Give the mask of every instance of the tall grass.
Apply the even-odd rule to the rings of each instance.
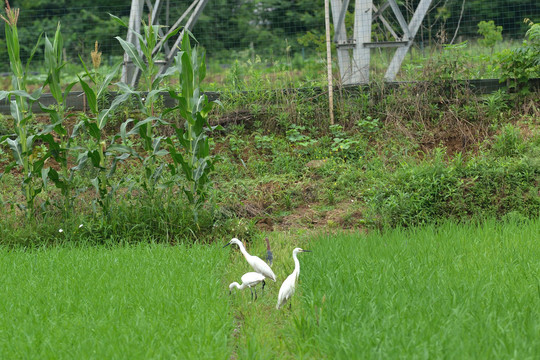
[[[540,250],[538,243],[540,236],[540,219],[529,223],[500,223],[489,221],[478,226],[447,224],[440,227],[431,226],[408,231],[397,229],[382,235],[375,233],[368,235],[322,236],[312,243],[313,257],[304,259],[299,298],[302,302],[302,309],[292,314],[293,320],[283,331],[295,339],[290,341],[291,352],[299,357],[344,359],[357,358],[509,358],[532,359],[540,353]]]
[[[228,358],[228,340],[233,322],[221,283],[221,275],[226,263],[226,254],[216,247],[206,246],[190,246],[165,247],[154,245],[143,245],[132,247],[115,247],[105,251],[104,247],[64,247],[24,251],[0,249],[0,357],[5,359],[26,358],[48,358],[63,359],[84,358],[147,359],[152,358],[213,359]]]

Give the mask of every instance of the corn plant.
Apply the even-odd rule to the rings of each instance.
[[[124,143],[127,135],[137,135],[141,138],[142,152],[138,156],[145,170],[140,184],[150,198],[154,197],[156,189],[160,182],[165,164],[162,160],[163,156],[168,154],[167,150],[161,147],[165,137],[156,135],[156,128],[169,124],[161,118],[161,114],[154,106],[160,95],[165,89],[160,86],[165,78],[173,73],[174,69],[170,69],[162,74],[158,75],[159,69],[157,63],[160,48],[154,51],[159,40],[159,25],[144,25],[144,34],[139,34],[134,32],[139,42],[142,55],[137,51],[136,46],[118,37],[116,37],[131,60],[141,73],[141,82],[144,87],[145,92],[138,91],[123,83],[118,83],[119,89],[121,93],[130,95],[138,105],[143,115],[143,120],[129,119],[122,125]],[[111,15],[114,19],[122,25],[128,27],[121,19]],[[178,31],[174,31],[164,39],[163,43]],[[129,132],[125,131],[129,125],[134,127]]]
[[[42,176],[45,188],[50,179],[61,192],[63,197],[63,204],[62,209],[65,216],[69,216],[72,210],[74,197],[73,195],[74,185],[73,179],[76,168],[69,168],[68,159],[70,155],[71,147],[74,136],[70,136],[69,132],[65,125],[65,121],[72,115],[67,115],[67,97],[72,88],[77,83],[73,82],[68,84],[62,93],[61,72],[64,65],[62,58],[63,48],[63,40],[60,29],[59,23],[52,41],[45,35],[45,45],[44,49],[45,63],[48,73],[47,79],[44,85],[48,85],[51,94],[56,101],[55,105],[45,107],[40,104],[41,110],[49,114],[50,120],[50,124],[44,128],[44,133],[43,140],[49,147],[49,154],[60,166],[60,173],[54,167],[49,167],[42,169]],[[52,132],[56,135],[52,137]]]
[[[12,9],[6,0],[6,17],[0,15],[5,23],[6,42],[12,76],[12,91],[0,91],[0,100],[8,98],[10,102],[10,108],[14,123],[15,134],[0,137],[0,144],[6,141],[12,152],[14,161],[9,164],[0,175],[0,176],[18,166],[22,174],[21,183],[26,203],[19,206],[24,209],[29,219],[34,212],[34,199],[42,190],[41,173],[46,157],[35,148],[35,140],[44,134],[38,134],[30,124],[33,117],[31,110],[32,104],[41,97],[42,87],[31,94],[27,91],[26,81],[29,65],[37,49],[41,39],[41,34],[31,53],[24,69],[20,56],[20,47],[17,26],[17,22],[19,14],[19,9]]]
[[[112,202],[117,189],[121,182],[116,183],[112,181],[118,163],[126,159],[135,152],[127,146],[115,143],[116,137],[109,143],[107,140],[104,129],[117,107],[130,98],[128,94],[124,93],[116,97],[108,108],[102,109],[99,101],[118,72],[120,64],[116,65],[111,71],[103,75],[98,72],[99,63],[93,56],[94,71],[91,75],[83,61],[87,76],[93,84],[93,87],[80,77],[79,81],[88,101],[90,114],[84,114],[77,126],[78,131],[86,130],[90,138],[85,148],[79,150],[76,169],[80,169],[90,163],[98,174],[90,180],[98,196],[97,202],[105,215],[109,215]]]
[[[175,57],[175,65],[179,78],[180,92],[169,91],[170,95],[178,101],[178,106],[167,110],[166,113],[176,110],[185,121],[182,127],[172,123],[177,137],[166,139],[173,163],[169,167],[174,179],[179,182],[181,173],[185,178],[189,185],[181,187],[189,202],[193,205],[194,217],[197,222],[197,209],[205,202],[207,195],[207,186],[210,181],[209,175],[214,168],[214,164],[217,159],[216,156],[210,155],[210,150],[208,132],[222,127],[218,126],[209,126],[208,121],[208,115],[212,108],[219,101],[208,101],[207,95],[201,94],[200,85],[206,74],[206,66],[203,54],[199,60],[198,50],[196,46],[191,48],[187,30],[183,35],[181,49]]]

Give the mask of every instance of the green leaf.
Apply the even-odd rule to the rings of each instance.
[[[101,158],[99,153],[98,150],[91,150],[93,151],[88,151],[88,156],[90,159],[92,163],[92,164],[95,168],[99,168],[101,167],[100,164]]]
[[[9,96],[14,95],[18,97],[26,98],[32,101],[38,101],[41,96],[41,94],[42,88],[38,88],[34,93],[30,94],[23,90],[7,91],[0,91],[0,100],[1,100],[6,97],[11,97]]]
[[[107,148],[107,154],[112,154],[110,153],[115,152],[129,155],[134,154],[134,150],[130,147],[125,145],[117,144],[113,144]]]
[[[181,27],[179,27],[177,28],[169,34],[163,39],[163,43],[166,43],[169,39],[177,34],[181,29]]]
[[[160,150],[154,153],[155,156],[161,156],[159,157],[164,156],[169,154],[169,152],[167,150],[163,149]]]
[[[40,103],[38,103],[42,111],[48,113],[50,117],[52,124],[45,126],[44,131],[44,132],[48,132],[52,131],[55,126],[62,121],[56,109],[52,108],[45,107]]]
[[[90,180],[90,181],[93,186],[94,186],[95,190],[99,193],[99,180],[97,177]]]
[[[6,42],[11,68],[16,77],[23,77],[23,72],[21,64],[20,55],[19,39],[16,27],[11,27],[6,23],[5,29],[6,37]],[[19,88],[15,90],[20,90]]]
[[[47,189],[48,179],[48,175],[50,171],[51,168],[42,168],[41,171],[41,175],[43,183],[43,186],[46,191]]]
[[[34,141],[35,135],[31,135],[27,137],[26,142],[26,149],[32,149]],[[29,152],[29,150],[26,151]]]
[[[95,122],[89,122],[87,125],[89,133],[95,140],[99,142],[101,139],[101,132],[98,126]]]
[[[80,153],[77,160],[77,166],[71,168],[72,171],[76,171],[80,170],[84,167],[87,162],[88,158],[88,152],[83,152],[85,153]]]
[[[84,61],[80,55],[80,53],[78,56],[80,60],[86,75],[93,83],[96,83],[96,81],[92,75],[89,71]]]
[[[180,85],[181,83],[183,97],[187,99],[191,99],[194,91],[193,86],[193,71],[192,67],[191,60],[187,52],[184,52],[181,58],[181,64],[182,72],[180,75]],[[191,110],[190,104],[188,103],[188,109]]]
[[[201,162],[201,163],[195,170],[194,175],[194,179],[196,182],[198,181],[205,175],[208,163],[206,159],[202,159]]]
[[[97,98],[95,93],[93,89],[83,80],[79,77],[79,82],[86,96],[86,98],[88,102],[89,107],[92,113],[97,115],[98,113],[97,102]]]
[[[72,82],[68,84],[64,90],[64,94],[63,101],[64,105],[67,105],[67,99],[69,95],[69,94],[74,86],[75,86],[77,82]]]
[[[203,83],[202,82],[206,76],[206,68],[205,57],[205,53],[203,53],[201,57],[201,63],[199,69],[199,83]]]
[[[120,62],[113,66],[113,67],[110,72],[106,75],[103,81],[99,86],[96,96],[97,100],[101,98],[111,82],[114,79],[118,72],[122,63]]]
[[[59,83],[55,78],[54,74],[50,73],[49,74],[45,83],[45,85],[48,85],[51,93],[59,105],[60,104],[61,104],[63,99],[62,96],[61,88]]]
[[[105,126],[111,113],[113,113],[115,109],[119,106],[124,102],[130,98],[131,94],[132,93],[124,93],[120,95],[117,95],[111,104],[111,106],[107,109],[101,111],[98,116],[98,124],[100,129],[103,129]]]
[[[137,50],[133,44],[128,42],[117,36],[118,37],[115,37],[120,43],[122,47],[127,54],[128,56],[133,62],[141,71],[145,71],[146,70],[146,66],[143,60],[139,54]]]
[[[18,102],[13,100],[10,103],[11,116],[12,116],[15,122],[16,126],[16,127],[20,127],[22,122],[23,122],[23,115]]]
[[[108,14],[113,20],[119,24],[124,27],[129,28],[128,26],[123,20],[116,16],[109,13]]]
[[[175,128],[176,136],[177,134],[177,139],[180,143],[184,149],[189,149],[190,144],[189,143],[189,142],[185,137],[186,132],[185,129],[181,128]]]
[[[41,87],[37,89],[27,98],[33,102],[39,100],[41,96],[43,91],[43,87]]]
[[[59,175],[57,171],[53,168],[50,168],[48,175],[50,180],[53,181],[53,182],[57,188],[62,189],[66,189],[68,185],[63,181],[61,180]]]
[[[112,162],[111,166],[109,170],[106,174],[106,178],[109,179],[113,176],[116,171],[117,165],[117,163],[120,161],[116,158],[114,158]]]
[[[120,125],[120,135],[123,141],[123,142],[127,142],[127,134],[126,129],[128,125],[132,122],[133,122],[133,119],[128,119]]]
[[[29,72],[29,67],[32,60],[36,52],[39,47],[40,43],[43,33],[41,33],[38,37],[38,39],[31,52],[26,63],[25,70],[25,74],[28,74]]]
[[[161,94],[162,90],[160,89],[156,89],[147,93],[146,102],[147,103],[153,103],[157,100],[154,100]]]
[[[57,48],[62,44],[61,37],[59,34],[59,25],[54,39],[54,45],[45,35],[45,63],[48,70],[48,76],[45,84],[49,86],[50,91],[53,96],[59,104],[63,101],[60,83],[59,69],[61,68],[61,49]]]
[[[137,122],[133,128],[128,132],[128,135],[140,134],[139,128],[143,126],[152,122],[159,119],[156,117],[149,117],[145,119]]]
[[[61,150],[60,143],[56,142],[53,136],[49,133],[41,135],[38,138],[49,145],[49,150],[51,153],[55,158],[59,158]]]
[[[85,121],[83,120],[81,120],[74,126],[72,131],[71,138],[76,138],[79,134],[80,128],[84,128],[85,124]]]
[[[177,69],[175,67],[171,66],[169,66],[164,73],[157,76],[156,77],[153,82],[152,84],[152,88],[157,88],[163,79],[172,75],[177,72]]]
[[[23,159],[22,148],[18,137],[15,141],[9,138],[6,140],[13,153],[13,156],[17,164],[21,166],[23,165]]]

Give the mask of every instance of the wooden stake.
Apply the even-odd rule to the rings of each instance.
[[[326,39],[327,61],[328,86],[329,100],[330,125],[334,125],[333,99],[333,91],[332,70],[331,47],[330,32],[329,9],[329,0],[324,0],[325,12],[325,19]]]

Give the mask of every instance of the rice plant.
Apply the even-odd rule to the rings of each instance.
[[[144,245],[131,247],[61,247],[53,249],[15,250],[0,249],[0,311],[3,315],[0,320],[0,358],[49,358],[62,359],[85,358],[144,359],[153,358],[177,358],[228,359],[230,354],[228,342],[233,323],[226,292],[222,291],[221,275],[227,263],[226,254],[219,247],[201,246],[170,246]]]
[[[534,358],[540,351],[540,304],[538,276],[540,272],[539,225],[538,220],[529,222],[517,221],[502,223],[493,221],[467,226],[448,223],[440,227],[431,226],[409,230],[398,229],[384,234],[372,233],[366,236],[352,235],[324,235],[311,242],[314,256],[305,259],[301,281],[301,299],[303,308],[292,315],[293,321],[286,330],[294,335],[290,344],[292,351],[300,357],[345,359],[356,358]]]

